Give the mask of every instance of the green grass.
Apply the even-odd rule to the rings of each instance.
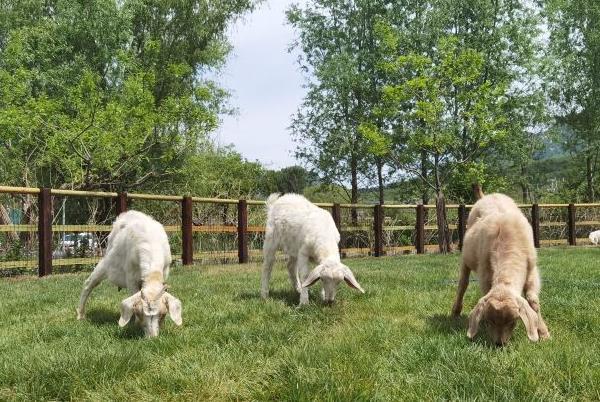
[[[85,274],[64,274],[42,279],[32,277],[0,280],[0,400],[297,400],[422,400],[455,399],[482,400],[600,400],[600,249],[544,249],[539,255],[544,284],[541,296],[542,309],[553,338],[537,345],[528,341],[520,323],[508,347],[491,347],[484,329],[474,343],[466,339],[466,314],[459,321],[448,318],[455,291],[459,256],[431,255],[346,260],[367,292],[363,296],[345,287],[338,294],[338,303],[332,307],[321,305],[316,288],[309,307],[296,308],[297,296],[291,292],[282,263],[276,268],[270,301],[259,300],[259,266],[243,266],[175,267],[171,278],[172,292],[184,302],[184,325],[179,329],[168,320],[159,337],[148,341],[133,324],[121,330],[117,325],[119,301],[126,295],[105,281],[89,299],[87,321],[75,321],[75,307]],[[480,296],[477,284],[472,281],[464,303],[467,314]]]

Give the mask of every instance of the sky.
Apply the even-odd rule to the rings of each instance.
[[[223,72],[218,81],[233,94],[229,103],[239,111],[236,116],[225,116],[221,127],[216,134],[216,140],[221,145],[233,144],[237,150],[248,160],[258,160],[269,169],[278,169],[298,163],[293,156],[295,146],[287,128],[305,93],[303,86],[304,80],[296,61],[296,56],[287,50],[294,37],[293,28],[285,23],[285,10],[293,3],[304,3],[304,0],[270,0],[260,5],[258,9],[231,27],[229,36],[234,49]]]

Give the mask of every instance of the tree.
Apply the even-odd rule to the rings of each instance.
[[[383,67],[386,86],[375,116],[384,122],[378,128],[373,119],[362,124],[362,133],[370,141],[370,151],[393,162],[401,175],[418,177],[424,187],[422,201],[428,203],[430,189],[436,194],[441,249],[445,249],[447,228],[443,214],[444,192],[448,192],[457,200],[469,200],[471,182],[501,182],[507,166],[513,171],[515,163],[524,170],[529,165],[539,143],[540,125],[544,120],[543,98],[539,81],[539,48],[535,39],[540,35],[536,18],[539,10],[532,5],[509,1],[472,0],[466,1],[432,1],[398,1],[376,27],[378,47],[383,58],[378,65]],[[518,144],[519,153],[514,151]]]
[[[264,171],[261,185],[262,189],[261,190],[265,196],[275,192],[286,193],[292,193],[303,194],[305,188],[315,184],[317,181],[316,175],[299,166],[290,166],[277,171],[275,170],[268,170]]]
[[[398,168],[421,179],[436,195],[438,234],[440,238],[440,251],[448,252],[450,242],[445,214],[444,190],[448,176],[458,171],[475,177],[478,158],[495,143],[504,139],[503,118],[496,113],[504,88],[479,79],[484,73],[483,55],[472,49],[459,47],[458,39],[451,36],[440,40],[433,58],[415,54],[399,56],[386,67],[403,77],[414,76],[395,85],[389,85],[385,90],[386,107],[384,112],[403,125],[394,128],[394,132],[400,132],[402,147],[392,148],[394,138],[389,138],[382,132],[364,126],[363,133],[373,144],[372,151],[392,159]],[[431,166],[431,175],[423,175],[423,159]],[[468,136],[464,134],[467,130],[475,134]]]
[[[291,47],[301,49],[299,60],[301,68],[309,74],[308,92],[291,125],[293,136],[299,144],[297,156],[306,162],[310,168],[320,173],[325,182],[343,184],[349,183],[351,188],[349,199],[355,204],[358,200],[359,176],[367,174],[371,165],[376,167],[381,202],[383,202],[383,161],[379,158],[374,158],[366,152],[366,144],[358,129],[362,121],[369,116],[381,93],[381,83],[376,64],[379,59],[375,45],[374,28],[379,18],[386,13],[392,1],[374,0],[314,0],[304,8],[293,6],[288,10],[287,17],[290,24],[298,30],[299,38]]]
[[[547,60],[548,64],[547,75],[549,83],[548,87],[552,104],[558,123],[569,126],[575,134],[568,147],[575,158],[583,161],[581,170],[584,174],[583,179],[585,183],[585,199],[592,203],[596,197],[597,191],[596,177],[598,170],[598,159],[600,151],[600,57],[600,6],[596,1],[590,0],[575,1],[571,0],[547,0],[544,6],[550,32],[550,44]]]
[[[262,185],[261,178],[265,169],[257,162],[251,162],[244,159],[242,155],[237,152],[231,147],[220,147],[205,153],[198,154],[189,158],[180,175],[178,175],[172,183],[183,193],[194,194],[203,194],[209,197],[224,198],[252,198],[259,194]]]
[[[189,161],[198,155],[216,151],[210,141],[210,134],[218,125],[219,115],[226,112],[226,92],[205,77],[207,71],[221,67],[230,48],[225,36],[226,26],[253,7],[256,1],[172,0],[97,0],[84,2],[28,0],[4,2],[0,30],[0,142],[4,162],[0,172],[3,182],[12,184],[108,190],[131,189],[155,190],[181,175]]]

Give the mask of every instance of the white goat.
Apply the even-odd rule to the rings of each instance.
[[[470,272],[474,271],[478,277],[481,290],[484,295],[470,314],[467,336],[472,339],[478,331],[479,324],[482,318],[486,318],[494,342],[498,345],[505,345],[509,340],[518,318],[522,320],[526,327],[528,338],[533,341],[550,337],[549,333],[540,311],[539,294],[541,284],[536,263],[537,259],[531,226],[513,200],[503,194],[494,194],[482,197],[474,206],[469,216],[462,252],[462,263],[456,300],[453,307],[453,313],[456,317],[462,312],[464,294],[468,285]]]
[[[273,194],[268,197],[267,203],[267,217],[266,232],[263,251],[264,257],[264,263],[261,281],[261,296],[267,299],[269,292],[269,284],[276,251],[281,247],[289,257],[287,265],[290,280],[292,285],[300,295],[300,305],[308,303],[308,288],[320,279],[323,283],[322,298],[327,303],[332,303],[335,299],[337,284],[343,280],[350,286],[364,293],[364,291],[349,268],[340,261],[338,245],[340,236],[331,215],[326,211],[313,204],[301,195],[293,194],[282,195]],[[308,274],[308,265],[309,261],[316,263],[316,267]]]
[[[118,216],[109,235],[106,253],[85,282],[77,311],[77,319],[85,319],[85,305],[90,293],[100,282],[106,278],[120,288],[127,288],[131,296],[122,301],[119,326],[123,327],[129,322],[132,316],[136,315],[136,321],[142,323],[146,336],[152,337],[158,335],[160,326],[167,312],[177,326],[182,325],[181,310],[181,302],[167,292],[164,282],[168,278],[171,256],[168,238],[162,225],[150,217],[138,211],[128,211]]]
[[[593,245],[598,245],[600,242],[600,230],[598,230],[591,232],[589,235],[589,239]]]

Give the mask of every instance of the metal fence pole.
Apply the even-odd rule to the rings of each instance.
[[[39,245],[38,266],[38,272],[40,277],[52,274],[52,219],[53,215],[51,195],[51,190],[48,188],[41,188],[38,197],[38,208],[39,212],[38,225],[38,241]]]
[[[237,226],[238,238],[238,259],[240,264],[248,263],[249,258],[248,253],[248,238],[247,234],[248,226],[248,214],[247,201],[241,198],[238,202],[238,222]]]
[[[182,265],[193,265],[193,232],[192,228],[193,224],[192,219],[192,198],[189,196],[184,196],[182,202]]]
[[[575,222],[576,216],[576,212],[575,205],[571,203],[568,207],[568,241],[569,245],[574,246],[576,245],[576,230],[575,232],[576,226],[576,220]]]
[[[459,250],[462,250],[463,245],[464,241],[464,236],[466,231],[466,227],[467,217],[466,208],[464,204],[460,204],[458,208],[458,226],[459,246]]]
[[[424,225],[425,209],[423,205],[419,204],[416,208],[416,223],[415,230],[416,228],[415,241],[415,246],[417,254],[423,254],[425,249],[424,245],[425,239]]]
[[[117,216],[122,213],[128,211],[127,192],[119,192],[116,199],[116,212]]]
[[[379,257],[383,255],[383,205],[375,205],[374,208],[374,256]]]
[[[532,204],[531,217],[531,222],[533,234],[534,241],[534,245],[536,248],[540,248],[540,220],[539,205],[536,203]]]

